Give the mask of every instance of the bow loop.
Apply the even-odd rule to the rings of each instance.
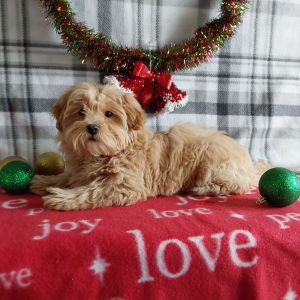
[[[135,63],[134,69],[132,74],[135,76],[140,77],[149,77],[150,75],[150,71],[146,65],[141,62],[140,63],[139,61]]]

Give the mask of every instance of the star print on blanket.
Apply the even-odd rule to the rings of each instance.
[[[13,299],[49,300],[56,299],[95,299],[114,300],[155,299],[163,300],[170,299],[233,299],[295,300],[300,297],[300,281],[299,277],[300,249],[299,239],[300,223],[300,201],[286,208],[274,208],[268,205],[260,206],[254,204],[259,195],[256,187],[249,194],[224,197],[205,197],[185,195],[152,198],[131,206],[68,212],[49,211],[43,208],[41,197],[29,194],[16,197],[0,191],[0,294],[2,300]]]

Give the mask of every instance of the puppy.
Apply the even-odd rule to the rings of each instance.
[[[145,127],[145,115],[141,107],[132,94],[123,92],[113,85],[94,85],[87,83],[79,83],[63,93],[58,101],[52,108],[52,113],[57,121],[56,126],[59,132],[57,139],[60,143],[62,152],[65,156],[67,168],[66,172],[57,176],[44,176],[36,175],[31,182],[31,191],[36,194],[43,195],[44,204],[48,209],[63,210],[80,210],[117,205],[128,205],[133,204],[140,200],[159,195],[171,195],[185,192],[200,195],[225,195],[249,192],[250,188],[257,183],[261,174],[272,166],[262,161],[254,165],[245,148],[229,137],[224,132],[213,129],[205,129],[189,123],[181,123],[174,126],[167,132],[158,132],[148,131]]]

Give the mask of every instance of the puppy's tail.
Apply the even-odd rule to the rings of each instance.
[[[263,174],[268,170],[272,168],[273,168],[273,166],[267,162],[261,159],[255,164],[254,163],[255,170],[256,168],[257,173],[259,176],[260,178],[262,174]]]

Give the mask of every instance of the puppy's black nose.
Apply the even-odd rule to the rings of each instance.
[[[87,125],[87,131],[90,135],[95,136],[99,131],[99,126],[95,124],[91,124]]]

